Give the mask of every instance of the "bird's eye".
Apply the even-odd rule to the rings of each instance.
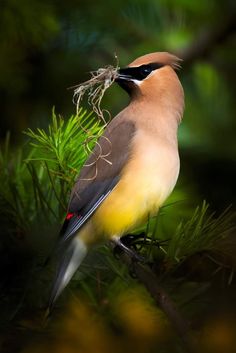
[[[143,78],[147,77],[152,71],[152,68],[148,65],[144,65],[140,67],[140,73]]]

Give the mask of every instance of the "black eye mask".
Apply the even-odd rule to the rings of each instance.
[[[125,79],[125,77],[128,79],[135,79],[141,81],[147,77],[151,72],[164,66],[164,64],[156,63],[152,63],[150,64],[142,65],[138,67],[126,67],[128,68],[120,69],[118,72],[120,76],[123,76],[123,74]]]

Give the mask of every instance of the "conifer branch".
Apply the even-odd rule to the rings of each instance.
[[[156,303],[162,310],[166,315],[176,332],[179,336],[185,349],[186,353],[196,353],[197,351],[190,327],[189,323],[181,314],[175,305],[171,298],[165,290],[161,285],[159,280],[155,274],[148,266],[141,263],[133,259],[132,255],[122,252],[121,259],[126,265],[129,269],[131,268],[134,273],[139,281],[139,282],[143,284]]]

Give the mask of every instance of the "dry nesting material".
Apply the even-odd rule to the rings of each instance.
[[[86,93],[88,102],[96,116],[101,124],[100,127],[100,131],[94,135],[91,128],[85,128],[79,118],[79,123],[81,128],[86,134],[86,138],[84,142],[83,142],[86,154],[89,155],[94,152],[90,147],[90,142],[96,141],[95,143],[99,148],[99,154],[96,158],[92,164],[96,164],[96,161],[100,158],[104,160],[108,163],[110,163],[107,158],[111,152],[111,145],[108,153],[104,154],[98,140],[97,140],[104,130],[110,120],[110,112],[101,108],[101,102],[105,92],[112,84],[118,75],[118,65],[114,67],[110,65],[104,68],[100,68],[96,71],[91,72],[92,77],[88,80],[76,86],[72,87],[74,90],[73,101],[76,105],[77,114],[79,115],[81,101]],[[108,116],[105,120],[104,113],[107,113]]]
[[[110,65],[104,68],[100,68],[96,71],[91,72],[92,78],[74,87],[74,92],[73,101],[76,105],[77,113],[78,114],[80,107],[81,102],[85,93],[87,93],[88,98],[88,102],[92,109],[96,115],[102,122],[105,126],[107,123],[104,117],[104,112],[108,113],[110,119],[110,113],[106,110],[101,109],[101,101],[103,97],[105,92],[112,84],[118,75],[118,66],[114,67]]]

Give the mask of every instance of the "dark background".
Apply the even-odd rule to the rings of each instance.
[[[73,90],[67,88],[89,79],[91,71],[110,64],[117,65],[115,54],[121,67],[126,65],[140,55],[156,51],[170,51],[183,59],[182,68],[178,73],[185,91],[185,115],[179,130],[179,140],[181,163],[180,177],[172,199],[182,201],[173,218],[190,211],[184,201],[194,207],[206,200],[216,215],[220,215],[229,204],[234,211],[236,198],[236,69],[236,2],[232,0],[219,1],[209,0],[190,1],[186,0],[95,0],[42,1],[38,0],[0,0],[0,144],[4,147],[6,136],[10,132],[10,148],[13,155],[25,147],[28,139],[22,132],[28,128],[47,128],[51,120],[52,108],[67,120],[77,110],[72,102]],[[35,283],[38,271],[33,270],[33,280],[27,272],[32,265],[32,254],[24,250],[24,244],[14,238],[6,241],[6,232],[0,243],[1,258],[0,267],[1,282],[0,305],[3,314],[0,323],[0,351],[4,353],[52,351],[58,353],[73,352],[126,352],[148,353],[153,351],[153,336],[159,342],[157,346],[160,352],[173,352],[173,346],[167,346],[177,339],[160,313],[149,306],[150,302],[135,282],[126,282],[120,279],[124,273],[119,264],[110,263],[108,268],[113,267],[114,273],[96,271],[83,282],[74,281],[74,289],[79,288],[80,297],[68,310],[63,320],[54,319],[53,326],[45,331],[37,323],[42,317],[41,308],[32,297],[41,292]],[[214,279],[209,291],[201,297],[201,302],[193,299],[194,309],[185,306],[186,316],[194,314],[194,325],[200,329],[200,337],[206,353],[233,353],[231,341],[236,328],[235,317],[230,316],[229,312],[235,313],[235,284],[230,287],[224,283],[232,282],[235,266],[235,239],[230,244],[232,273],[227,277]],[[192,295],[210,282],[212,263],[208,264],[197,255],[179,269],[177,279],[187,276],[194,262],[196,273],[186,281],[185,286],[175,299],[177,303],[184,302],[188,292]],[[114,115],[127,103],[128,97],[116,84],[106,92],[102,105]],[[32,236],[31,242],[36,248],[41,229],[29,229]],[[172,278],[167,284],[174,294],[177,280]],[[11,224],[6,221],[1,228],[11,230]],[[203,320],[206,307],[208,311],[207,320]],[[31,294],[31,300],[26,299],[28,290]],[[122,295],[124,287],[128,292],[127,296]],[[5,211],[1,208],[1,220]],[[66,294],[62,306],[66,301]]]

